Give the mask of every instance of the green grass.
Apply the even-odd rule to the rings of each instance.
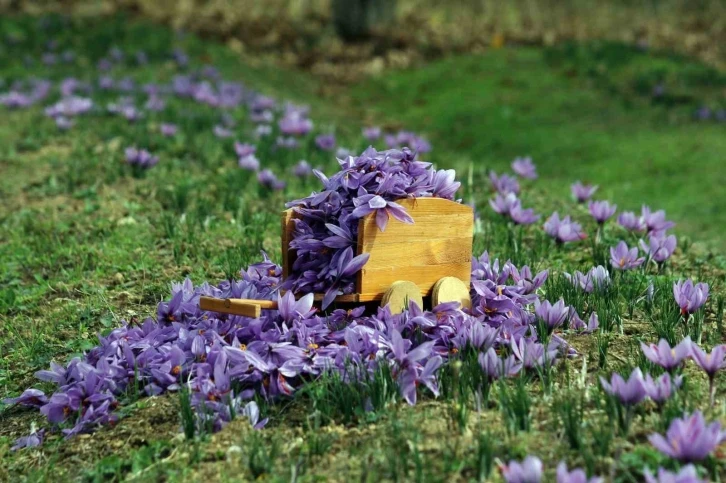
[[[364,481],[483,481],[497,477],[496,464],[533,453],[543,458],[550,478],[560,459],[623,482],[640,481],[643,464],[675,466],[650,446],[645,438],[684,410],[705,409],[707,381],[691,364],[684,372],[688,387],[661,413],[652,404],[640,408],[626,438],[613,429],[615,410],[596,388],[597,376],[638,366],[653,371],[640,354],[638,340],[681,337],[681,326],[674,326],[670,283],[687,275],[711,283],[713,294],[704,315],[704,340],[709,346],[723,339],[724,258],[683,242],[663,275],[653,269],[618,279],[608,295],[577,296],[556,272],[589,269],[625,233],[608,225],[601,248],[583,244],[554,250],[536,227],[517,233],[490,212],[485,167],[504,170],[515,155],[533,155],[542,179],[524,191],[525,204],[545,213],[554,208],[574,215],[591,234],[596,228],[585,211],[568,200],[569,183],[579,177],[602,184],[601,193],[623,207],[637,208],[641,202],[665,209],[679,222],[680,234],[724,244],[717,227],[724,214],[708,211],[724,200],[718,186],[718,152],[723,150],[723,126],[690,122],[690,105],[656,106],[629,88],[635,71],[666,62],[673,79],[699,68],[686,60],[638,54],[608,76],[587,70],[569,78],[567,62],[581,54],[524,49],[492,51],[483,56],[448,59],[411,72],[389,72],[329,98],[318,96],[325,81],[272,66],[251,67],[226,48],[189,36],[179,40],[166,29],[113,17],[37,32],[33,19],[1,19],[0,31],[16,31],[27,43],[0,50],[0,78],[91,76],[96,61],[114,44],[131,53],[142,47],[153,58],[149,67],[121,67],[114,74],[133,76],[138,82],[167,81],[177,70],[163,57],[174,45],[186,48],[195,63],[212,61],[227,79],[241,81],[265,93],[310,104],[318,131],[334,126],[341,145],[362,150],[361,120],[424,131],[434,142],[431,158],[441,167],[458,169],[465,199],[477,202],[484,230],[474,238],[474,252],[553,271],[545,290],[549,299],[563,295],[583,313],[598,309],[607,332],[587,337],[566,336],[585,358],[569,360],[548,372],[492,386],[487,403],[477,404],[473,391],[478,372],[466,354],[442,373],[442,395],[437,401],[424,392],[414,409],[401,403],[385,372],[354,388],[331,376],[308,386],[292,400],[262,408],[271,424],[258,433],[239,419],[217,434],[185,439],[178,396],[123,400],[123,417],[116,426],[66,441],[53,434],[40,450],[8,451],[16,438],[46,424],[35,411],[0,406],[0,480],[15,481],[249,481],[314,481],[348,479]],[[29,385],[51,389],[35,380],[32,373],[94,347],[97,333],[107,333],[123,321],[155,316],[157,302],[169,297],[169,284],[188,276],[195,282],[224,280],[260,257],[260,248],[279,261],[279,213],[285,201],[303,196],[319,186],[313,180],[297,180],[286,171],[301,157],[332,172],[336,161],[307,144],[296,152],[272,151],[268,143],[260,142],[261,162],[284,175],[289,187],[282,193],[267,192],[237,167],[231,141],[212,136],[219,112],[183,101],[171,100],[166,111],[132,125],[115,117],[85,116],[70,133],[61,133],[39,110],[1,112],[6,122],[0,123],[0,260],[0,396],[16,395]],[[81,58],[75,67],[22,67],[22,53],[38,56],[50,36],[74,48]],[[138,177],[122,163],[123,149],[134,142],[160,156],[159,165]],[[716,409],[707,411],[708,418],[724,420],[726,380],[719,378]],[[182,133],[177,139],[162,138],[154,131],[158,122],[177,121]],[[243,110],[235,110],[237,139],[251,137]],[[724,474],[724,464],[712,458],[700,466],[703,474]],[[658,287],[653,305],[638,297],[649,280]],[[715,103],[715,86],[694,95]],[[95,97],[102,107],[117,96]],[[372,397],[375,412],[361,410]],[[687,75],[680,90],[695,82]],[[701,173],[690,165],[697,158]],[[575,63],[586,67],[589,57]]]
[[[726,149],[726,123],[691,122],[691,113],[701,103],[723,102],[724,76],[689,61],[638,52],[631,48],[602,47],[544,54],[541,49],[515,48],[491,51],[484,55],[451,58],[405,72],[391,72],[353,88],[350,94],[356,106],[373,109],[380,115],[410,129],[430,133],[437,161],[441,166],[473,164],[480,170],[486,167],[500,172],[509,170],[509,163],[517,156],[531,155],[543,181],[557,198],[569,197],[569,185],[578,179],[601,185],[596,198],[614,200],[620,209],[638,210],[643,203],[663,209],[678,223],[677,233],[726,248],[724,232],[726,197],[726,166],[723,153]],[[643,73],[655,73],[648,82],[653,85],[662,77],[674,92],[687,90],[692,97],[685,106],[666,107],[652,102],[649,97],[631,89],[636,80],[647,76]],[[602,72],[595,76],[586,67],[599,66]],[[601,50],[617,50],[608,57]],[[572,63],[584,72],[571,71]]]

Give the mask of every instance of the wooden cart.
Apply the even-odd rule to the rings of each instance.
[[[407,224],[391,219],[383,233],[377,228],[374,214],[367,215],[359,221],[356,255],[369,253],[368,261],[357,275],[355,283],[355,293],[337,296],[334,303],[364,303],[378,301],[383,305],[389,304],[392,312],[402,312],[406,300],[412,300],[423,306],[423,297],[431,297],[432,305],[449,301],[457,301],[466,307],[470,306],[469,292],[474,221],[472,207],[440,198],[426,197],[397,200],[414,220],[414,224]],[[277,309],[277,301],[238,299],[220,299],[200,297],[200,307],[205,310],[255,317],[259,317],[262,309]],[[296,214],[292,208],[282,212],[282,230],[283,278],[287,278],[295,259],[295,251],[289,249]],[[315,300],[322,300],[323,294],[315,294]]]

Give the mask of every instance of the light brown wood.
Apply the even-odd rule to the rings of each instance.
[[[255,318],[259,318],[261,314],[261,309],[277,309],[278,305],[276,301],[267,300],[245,299],[221,299],[210,297],[202,296],[199,301],[199,305],[202,310],[238,315]]]
[[[448,276],[455,277],[468,285],[470,278],[474,219],[472,207],[444,199],[427,197],[397,200],[414,220],[414,224],[405,224],[391,217],[384,233],[376,226],[374,214],[360,220],[356,256],[365,253],[371,254],[369,260],[356,277],[356,293],[337,297],[336,302],[362,302],[380,300],[393,283],[404,277],[418,286],[422,296],[430,295],[434,285],[439,280]],[[295,259],[294,252],[288,249],[294,226],[291,221],[295,215],[291,208],[282,213],[282,225],[283,277],[287,277]],[[316,294],[316,300],[323,297]]]
[[[469,286],[459,279],[455,277],[444,277],[435,284],[432,291],[432,308],[442,303],[451,302],[458,302],[462,308],[471,308],[471,302]]]
[[[389,309],[392,314],[398,314],[408,309],[409,302],[415,302],[421,308],[423,308],[423,300],[420,289],[415,283],[408,281],[394,281],[391,285],[384,293],[380,304],[382,308],[388,305]]]
[[[281,217],[281,249],[283,276],[283,280],[287,278],[289,274],[295,259],[295,252],[289,249],[289,244],[292,238],[292,233],[294,229],[294,224],[292,221],[295,216],[293,209],[289,209],[282,212]]]

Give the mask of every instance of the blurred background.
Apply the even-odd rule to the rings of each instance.
[[[346,125],[348,120],[423,133],[434,145],[435,160],[442,166],[480,166],[503,171],[516,156],[531,156],[554,191],[567,197],[570,182],[576,179],[601,184],[599,196],[617,201],[622,209],[638,210],[643,202],[665,210],[679,223],[679,233],[725,247],[726,203],[726,140],[726,2],[718,0],[445,0],[86,0],[57,2],[0,0],[0,9],[7,14],[56,14],[83,19],[118,16],[152,22],[223,43],[247,66],[271,66],[262,77],[269,88],[287,93],[300,92],[301,102],[310,103],[310,93],[335,109],[330,122]],[[203,62],[205,52],[196,53]]]

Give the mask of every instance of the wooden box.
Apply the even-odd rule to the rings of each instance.
[[[436,282],[444,277],[456,277],[468,285],[470,281],[474,217],[472,207],[440,198],[425,197],[398,200],[415,222],[410,225],[391,218],[384,233],[375,224],[374,213],[359,220],[358,239],[354,254],[370,253],[370,258],[361,271],[357,274],[356,293],[337,297],[337,302],[366,302],[380,300],[392,283],[401,280],[411,281],[420,288],[422,296],[428,296]],[[282,243],[283,275],[286,279],[295,259],[295,251],[288,248],[294,226],[292,220],[296,216],[292,208],[282,212]],[[322,293],[315,296],[320,299]]]

